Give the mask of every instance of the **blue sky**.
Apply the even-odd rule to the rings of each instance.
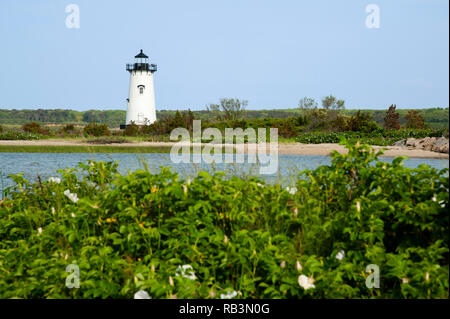
[[[222,97],[236,97],[249,100],[249,109],[286,108],[296,107],[300,98],[307,96],[319,100],[329,93],[345,100],[347,108],[384,108],[395,103],[399,108],[418,107],[449,107],[449,4],[447,0],[380,0],[376,1],[346,0],[271,0],[211,0],[167,1],[45,0],[0,0],[0,108],[65,108],[78,110],[97,109],[126,109],[129,76],[124,67],[142,49],[158,67],[155,77],[156,109],[203,109],[208,103],[217,103]],[[380,7],[380,29],[366,28],[366,6],[373,3]],[[78,4],[80,11],[80,29],[66,28],[66,5]]]

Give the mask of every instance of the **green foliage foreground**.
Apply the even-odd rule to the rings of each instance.
[[[423,164],[414,170],[402,166],[402,158],[396,158],[391,165],[377,160],[378,153],[366,145],[349,146],[349,154],[333,153],[332,164],[299,174],[296,186],[286,189],[277,184],[269,185],[255,178],[242,179],[203,172],[191,180],[183,180],[166,168],[156,175],[142,169],[125,175],[117,174],[117,163],[93,162],[79,164],[79,173],[74,168],[60,171],[63,178],[32,184],[19,175],[12,177],[16,184],[8,190],[0,206],[0,298],[131,298],[139,290],[146,290],[152,298],[218,298],[233,295],[244,298],[449,298],[449,212],[449,184],[448,169],[438,171]],[[80,268],[80,288],[65,288],[68,264],[77,264]],[[371,264],[378,264],[380,272],[380,288],[366,288],[366,281],[370,275],[365,268]],[[191,265],[193,272],[183,273],[178,266]]]

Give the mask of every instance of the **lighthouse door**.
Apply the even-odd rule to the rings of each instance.
[[[138,113],[138,124],[143,124],[144,120],[144,114],[142,113]]]

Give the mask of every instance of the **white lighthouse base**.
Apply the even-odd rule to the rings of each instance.
[[[153,72],[145,70],[134,70],[130,72],[130,82],[128,103],[127,107],[126,124],[127,125],[131,124],[132,122],[138,125],[150,125],[156,121],[156,113],[155,102]]]

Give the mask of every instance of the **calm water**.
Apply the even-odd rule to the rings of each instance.
[[[167,167],[171,167],[183,176],[195,176],[199,169],[205,169],[210,171],[219,170],[224,171],[228,174],[240,175],[250,173],[254,175],[258,174],[258,167],[254,164],[248,164],[247,159],[244,164],[218,164],[213,167],[208,164],[175,164],[170,161],[170,154],[158,154],[154,153],[148,154],[114,153],[105,154],[99,153],[0,153],[0,190],[11,185],[12,181],[7,176],[11,174],[24,173],[24,177],[30,180],[34,181],[39,174],[43,180],[51,176],[58,176],[57,170],[69,167],[76,167],[79,162],[84,162],[87,160],[119,161],[119,172],[124,173],[141,168],[143,168],[142,161],[146,161],[152,172],[158,172],[161,166]],[[276,174],[260,176],[269,182],[274,181],[279,181],[284,183],[288,183],[293,180],[293,172],[306,169],[313,169],[318,166],[323,165],[328,165],[331,157],[325,156],[299,155],[279,155],[279,170]],[[449,168],[449,160],[413,158],[409,159],[404,162],[407,167],[414,168],[421,164],[425,164],[438,169]],[[388,162],[392,161],[392,158],[381,158],[381,160]]]

